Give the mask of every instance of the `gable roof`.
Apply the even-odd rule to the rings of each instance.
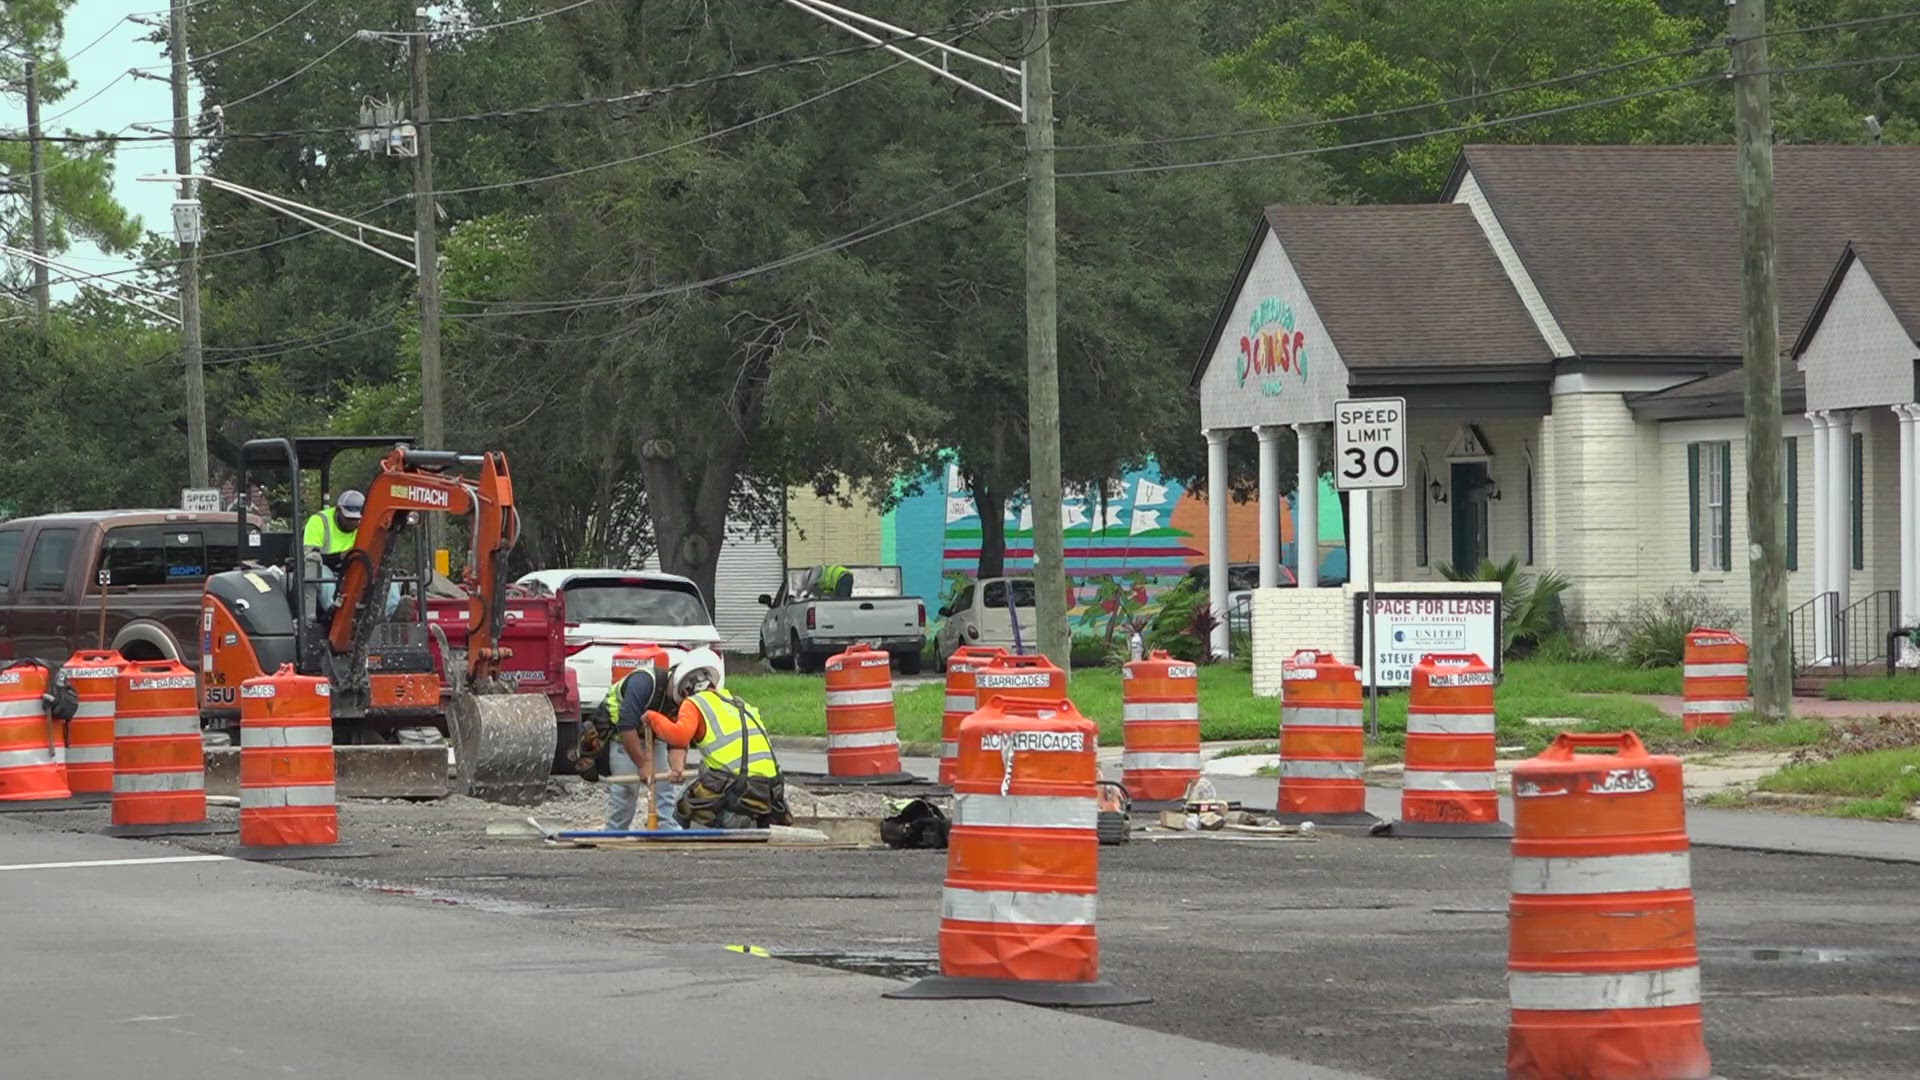
[[[1450,198],[1469,169],[1575,351],[1586,357],[1740,357],[1739,194],[1734,146],[1470,146],[1464,149],[1445,196]],[[1801,326],[1827,284],[1836,247],[1848,238],[1875,237],[1912,216],[1920,201],[1920,146],[1788,146],[1774,147],[1777,256],[1781,326]]]
[[[1628,396],[1630,409],[1640,418],[1660,421],[1745,416],[1745,371],[1738,367],[1730,370],[1707,376],[1659,391]],[[1790,415],[1805,412],[1805,374],[1793,363],[1783,363],[1781,374],[1782,413]]]
[[[1849,272],[1856,263],[1863,265],[1871,281],[1910,339],[1920,343],[1920,229],[1905,227],[1894,230],[1898,235],[1885,235],[1865,243],[1849,241],[1792,344],[1791,355],[1797,358],[1810,346],[1822,323],[1830,305]]]
[[[1218,344],[1227,317],[1261,246],[1271,234],[1278,239],[1348,370],[1435,370],[1549,364],[1553,358],[1473,216],[1463,204],[1351,206],[1291,205],[1268,207],[1193,374],[1197,382]]]

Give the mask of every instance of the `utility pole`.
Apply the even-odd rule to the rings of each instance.
[[[1027,284],[1028,398],[1030,458],[1029,494],[1032,507],[1036,615],[1040,651],[1063,670],[1071,670],[1071,639],[1068,626],[1063,534],[1057,317],[1056,212],[1053,95],[1051,81],[1049,0],[1032,0],[1029,12],[1029,37],[1034,43],[1024,65],[1028,183],[1026,276]]]
[[[1763,721],[1781,721],[1790,716],[1791,646],[1787,623],[1781,381],[1778,324],[1771,115],[1764,0],[1729,0],[1732,67],[1737,130],[1742,258],[1743,361],[1746,375],[1745,402],[1748,498],[1747,503],[1752,621],[1751,671],[1754,713]]]
[[[30,51],[24,62],[25,92],[29,142],[29,179],[32,251],[41,261],[47,257],[46,230],[46,210],[43,169],[43,144],[41,135],[37,56]],[[48,328],[50,301],[50,277],[46,262],[35,260],[33,264],[34,285],[33,290],[38,326],[43,334]]]
[[[440,331],[441,295],[437,261],[436,207],[433,192],[428,71],[431,19],[425,6],[415,10],[417,32],[411,39],[411,92],[416,151],[414,162],[415,200],[415,245],[420,323],[420,382],[423,447],[445,450]],[[444,515],[427,515],[428,546],[438,566],[439,553],[446,545]]]
[[[206,404],[202,349],[198,276],[199,220],[194,181],[185,177],[192,172],[192,148],[189,115],[189,78],[187,40],[189,0],[171,0],[169,39],[175,171],[181,175],[176,212],[176,237],[180,246],[179,285],[188,439],[188,464],[191,487],[210,487]]]
[[[420,328],[421,403],[423,447],[445,449],[440,338],[441,297],[437,263],[437,245],[428,90],[428,64],[430,19],[425,7],[416,9],[416,34],[410,39],[412,115],[417,149],[414,164],[416,253]]]

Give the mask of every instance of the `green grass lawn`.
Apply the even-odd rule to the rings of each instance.
[[[1910,747],[1841,756],[1825,763],[1790,766],[1761,779],[1757,786],[1762,791],[1839,796],[1849,798],[1831,812],[1843,816],[1869,818],[1904,818],[1908,806],[1920,799],[1920,748]]]
[[[1502,743],[1540,749],[1552,741],[1553,730],[1525,722],[1538,717],[1579,718],[1577,730],[1606,731],[1632,727],[1651,739],[1679,739],[1680,721],[1664,717],[1655,706],[1625,693],[1678,693],[1678,669],[1637,670],[1597,664],[1516,661],[1506,665],[1504,684],[1496,691],[1496,721]],[[1203,667],[1200,672],[1201,736],[1206,740],[1272,739],[1278,733],[1278,699],[1254,697],[1249,673],[1231,665]],[[727,686],[763,711],[774,734],[824,736],[824,684],[819,676],[769,674],[731,675]],[[1070,695],[1081,712],[1099,723],[1103,745],[1121,743],[1121,679],[1117,669],[1080,669],[1072,675]],[[896,723],[904,741],[937,740],[945,690],[936,683],[896,692]],[[1382,745],[1403,745],[1407,704],[1404,692],[1382,695],[1379,706]],[[1734,736],[1718,735],[1707,739],[1728,740]]]
[[[1834,700],[1874,702],[1920,702],[1920,674],[1899,674],[1901,675],[1845,679],[1831,684],[1826,689],[1827,697]]]

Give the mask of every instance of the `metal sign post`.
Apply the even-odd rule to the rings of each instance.
[[[1335,472],[1337,489],[1364,494],[1368,534],[1366,546],[1366,669],[1368,690],[1369,739],[1378,740],[1378,613],[1372,533],[1374,489],[1405,489],[1406,404],[1404,398],[1390,398],[1341,400],[1335,403]],[[1354,537],[1348,536],[1349,552]]]

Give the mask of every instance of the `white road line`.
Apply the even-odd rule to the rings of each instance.
[[[228,856],[216,855],[183,856],[75,861],[0,865],[0,871],[15,871],[174,864],[229,861]]]

